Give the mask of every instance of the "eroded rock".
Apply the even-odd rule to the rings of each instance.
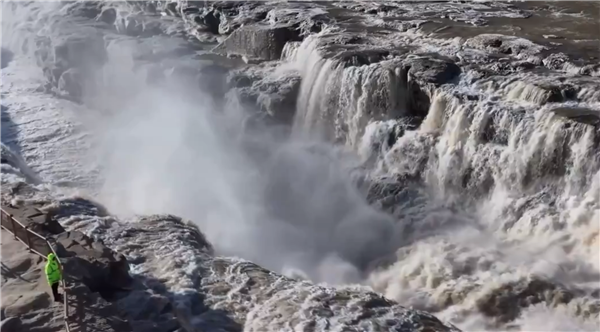
[[[271,71],[242,70],[234,73],[227,79],[230,87],[239,99],[243,106],[247,106],[265,113],[278,123],[291,124],[294,117],[301,79],[299,73],[289,72],[284,74],[278,75]]]
[[[551,112],[559,116],[578,122],[595,126],[600,126],[600,111],[592,109],[580,107],[565,107],[552,108]]]
[[[262,60],[276,60],[280,58],[285,44],[290,41],[298,40],[299,36],[298,32],[287,26],[272,26],[264,24],[254,24],[245,26],[236,30],[225,40],[212,51],[214,52],[239,55]]]
[[[465,46],[481,50],[485,50],[491,52],[495,52],[507,55],[516,56],[530,56],[535,55],[546,49],[545,47],[534,43],[526,39],[517,37],[498,34],[481,34],[465,41]]]
[[[131,283],[131,278],[129,274],[129,266],[125,257],[114,252],[99,242],[91,239],[82,233],[75,231],[61,234],[56,237],[56,252],[63,262],[65,273],[76,280],[80,281],[88,287],[93,292],[98,292],[104,297],[109,298],[114,292],[127,289]]]
[[[477,301],[478,309],[485,315],[494,317],[501,321],[505,322],[513,320],[519,315],[522,309],[541,302],[546,302],[555,305],[568,303],[574,297],[571,293],[564,289],[550,282],[544,280],[532,278],[527,280],[506,284],[501,287],[495,289],[491,292]]]
[[[402,63],[407,74],[406,79],[407,95],[411,97],[407,99],[410,115],[421,117],[425,117],[430,107],[434,90],[444,84],[450,83],[460,75],[461,69],[449,59],[443,59],[432,57],[419,57],[415,58],[408,58]]]
[[[107,8],[103,8],[102,12],[97,16],[96,20],[101,21],[109,25],[114,25],[116,21],[117,17],[117,11],[115,8],[109,7]]]

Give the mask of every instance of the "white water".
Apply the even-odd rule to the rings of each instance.
[[[289,142],[273,133],[242,132],[243,112],[229,109],[224,113],[216,112],[210,97],[185,86],[175,77],[163,86],[146,85],[143,67],[134,74],[132,54],[147,45],[136,45],[128,39],[114,39],[108,48],[108,60],[92,90],[87,89],[87,108],[37,92],[38,71],[27,55],[16,50],[17,58],[2,74],[3,103],[16,131],[6,138],[3,119],[3,143],[18,142],[24,162],[47,183],[59,185],[66,182],[95,197],[117,215],[171,213],[194,220],[221,254],[241,256],[274,270],[334,284],[363,283],[406,306],[429,310],[467,330],[503,330],[510,325],[493,326],[478,306],[493,307],[485,300],[491,292],[534,276],[583,293],[565,306],[539,305],[527,308],[513,323],[519,330],[597,330],[597,299],[590,294],[599,289],[600,257],[598,252],[600,169],[593,128],[577,124],[565,129],[562,120],[548,112],[548,106],[538,106],[544,94],[522,83],[472,86],[464,84],[457,88],[482,93],[484,87],[501,85],[484,91],[500,99],[469,103],[455,99],[449,91],[437,91],[427,118],[418,130],[408,131],[391,146],[384,142],[395,121],[369,123],[373,102],[369,98],[387,84],[380,83],[380,65],[343,69],[333,61],[319,58],[316,37],[303,43],[293,54],[304,77],[295,125],[296,133],[318,127],[328,137],[338,139],[359,150],[361,156],[316,140],[307,141],[299,135]],[[369,206],[355,186],[351,171],[367,155],[376,163],[371,178],[413,174],[423,171],[424,185],[414,200],[401,202],[393,217]],[[365,275],[366,267],[396,251],[392,264]],[[501,144],[482,140],[487,121],[493,121]],[[53,39],[75,27],[66,25],[44,33]],[[560,175],[546,178],[548,167],[567,165]],[[472,170],[466,190],[462,184],[465,172]],[[512,110],[525,108],[531,113],[511,115]],[[562,160],[562,141],[571,154]],[[160,45],[168,39],[159,36],[152,41]],[[40,10],[40,18],[48,14],[52,7]],[[548,304],[559,291],[550,290]],[[26,20],[18,16],[8,25]],[[334,109],[327,99],[337,98]],[[3,174],[3,182],[16,180]],[[591,96],[589,106],[598,108]],[[47,25],[37,17],[32,22]],[[584,318],[587,309],[592,317]]]

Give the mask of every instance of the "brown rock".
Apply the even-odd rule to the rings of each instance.
[[[112,251],[101,243],[93,240],[80,232],[74,231],[61,234],[56,239],[56,247],[57,253],[63,262],[65,274],[83,283],[93,292],[99,292],[101,296],[108,298],[115,292],[128,288],[132,280],[129,274],[129,266],[125,257]]]

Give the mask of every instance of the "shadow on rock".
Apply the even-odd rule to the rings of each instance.
[[[0,48],[0,57],[1,67],[2,69],[8,66],[9,63],[13,60],[14,56],[14,54],[9,50],[4,48]]]
[[[231,332],[240,332],[244,329],[241,324],[235,321],[227,311],[211,308],[205,303],[205,299],[201,293],[183,291],[179,293],[175,293],[169,290],[161,280],[146,276],[135,275],[133,285],[133,289],[120,295],[119,299],[114,300],[118,307],[125,313],[134,331],[154,332],[173,331],[179,328],[186,332],[207,331],[217,330]]]

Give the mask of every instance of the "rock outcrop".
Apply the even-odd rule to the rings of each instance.
[[[52,214],[68,230],[56,239],[61,252],[75,252],[82,257],[69,256],[64,259],[66,275],[73,276],[71,294],[78,308],[71,312],[73,324],[92,324],[81,308],[92,308],[98,316],[96,324],[117,323],[101,318],[113,315],[115,307],[129,321],[115,320],[123,324],[128,324],[136,331],[170,331],[183,327],[185,331],[199,330],[250,331],[273,331],[282,329],[291,322],[299,326],[309,326],[324,331],[367,326],[374,331],[387,331],[391,328],[401,328],[413,331],[458,331],[456,328],[446,325],[428,313],[408,309],[373,292],[354,287],[338,288],[315,285],[309,282],[284,277],[245,260],[214,256],[213,248],[196,226],[177,217],[165,215],[142,217],[126,222],[97,223],[102,217],[96,214],[95,204],[84,199],[57,201],[52,204]],[[135,272],[127,289],[114,290],[109,302],[92,288],[82,276],[91,271],[102,280],[108,277],[100,267],[118,261],[112,259],[113,249],[122,254]],[[79,211],[77,222],[64,211]],[[119,277],[111,277],[111,282],[119,285]],[[313,312],[309,318],[305,316],[306,311]],[[128,331],[127,325],[123,325],[123,331]]]
[[[158,278],[167,286],[160,293],[172,301],[179,319],[200,330],[223,329],[229,331],[272,331],[281,329],[291,322],[305,326],[311,326],[326,331],[370,325],[376,331],[386,331],[392,328],[407,328],[413,331],[458,331],[454,328],[446,326],[434,317],[426,313],[407,309],[372,292],[354,288],[340,289],[314,285],[308,282],[286,278],[249,262],[237,259],[212,256],[212,248],[198,229],[172,216],[150,216],[125,224],[116,224],[108,229],[98,230],[97,235],[105,238],[112,247],[128,256],[144,257],[137,260],[143,276]],[[186,295],[175,295],[171,291],[191,287]],[[308,319],[303,316],[306,310],[317,314]],[[175,251],[169,250],[169,243],[178,243]],[[354,312],[351,318],[345,315],[348,310]],[[155,270],[161,264],[165,265],[161,270]],[[192,289],[199,293],[194,294]]]
[[[42,203],[18,203],[12,206],[2,205],[4,209],[29,228],[49,240],[60,259],[64,269],[64,276],[70,288],[68,290],[70,305],[73,309],[70,318],[75,326],[88,326],[105,327],[107,331],[129,331],[131,328],[127,322],[121,319],[115,306],[106,301],[118,291],[125,291],[132,281],[129,272],[129,266],[125,258],[115,253],[98,241],[94,240],[79,232],[66,232],[56,219],[64,216],[65,211],[72,213],[95,207],[94,203],[79,199],[65,200],[62,210],[54,208],[49,214]],[[62,307],[58,304],[53,306],[51,296],[48,291],[43,272],[44,259],[34,255],[36,264],[32,273],[27,279],[19,278],[9,281],[3,289],[3,293],[11,294],[21,292],[30,279],[35,281],[33,290],[40,290],[29,296],[21,296],[11,300],[6,296],[6,306],[4,311],[7,317],[16,317],[20,319],[24,328],[39,327],[39,311],[49,318],[62,316]],[[50,252],[45,240],[31,234],[28,241],[34,249],[45,256]],[[26,234],[19,226],[15,226],[17,236],[22,239],[26,239]],[[19,250],[27,252],[22,244],[6,248],[14,251]],[[56,328],[62,330],[60,323]],[[32,320],[27,317],[38,317]]]
[[[228,78],[228,86],[231,91],[242,104],[243,108],[254,109],[267,115],[277,123],[282,124],[291,125],[296,111],[296,103],[300,87],[301,77],[297,72],[291,71],[283,73],[279,73],[275,72],[276,67],[266,68],[263,67],[258,70],[239,70],[232,73]]]
[[[27,251],[24,245],[16,240],[6,231],[2,229],[2,259],[3,263],[2,274],[2,331],[13,332],[34,330],[44,332],[65,331],[63,304],[54,302],[44,272],[45,259]],[[131,327],[127,321],[122,319],[116,307],[104,299],[97,293],[91,292],[88,287],[72,279],[70,275],[65,275],[69,288],[67,292],[68,307],[69,313],[68,320],[71,331],[78,331],[82,329],[92,329],[104,331],[131,331]]]
[[[82,233],[75,231],[62,233],[55,238],[57,253],[63,263],[65,273],[77,282],[81,282],[93,293],[98,293],[105,298],[110,299],[115,292],[127,290],[131,284],[132,280],[129,274],[129,266],[125,257],[115,253],[100,242],[92,240]]]
[[[263,60],[267,61],[272,60],[278,60],[281,56],[282,50],[287,42],[299,40],[299,33],[285,26],[275,26],[263,24],[253,24],[251,25],[246,25],[236,30],[225,40],[213,50],[213,52],[243,56],[252,59]]]

